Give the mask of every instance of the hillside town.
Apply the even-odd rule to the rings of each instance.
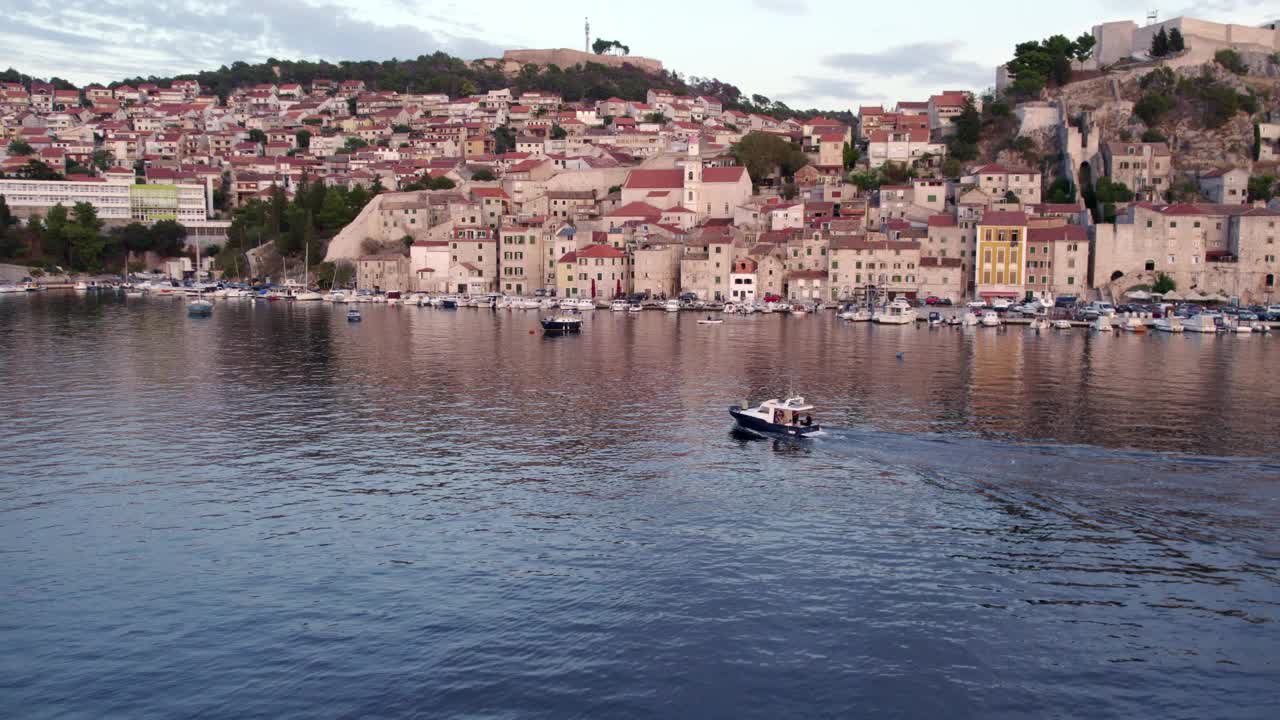
[[[1180,160],[1185,151],[1147,122],[1141,135],[1102,121],[1115,108],[1072,106],[1060,97],[1010,98],[1003,93],[1018,78],[1004,66],[992,95],[950,88],[836,116],[781,117],[729,108],[717,97],[650,89],[644,97],[568,101],[553,92],[501,88],[467,95],[414,94],[324,78],[254,84],[219,98],[195,80],[73,88],[44,83],[0,82],[0,195],[15,220],[46,217],[55,207],[89,203],[106,227],[174,219],[204,248],[236,242],[233,220],[240,209],[334,189],[369,193],[326,243],[324,261],[354,267],[354,284],[368,290],[610,299],[638,295],[743,302],[770,295],[803,302],[926,297],[958,302],[1004,298],[1116,298],[1132,288],[1158,286],[1260,303],[1275,298],[1280,209],[1273,197],[1280,142],[1280,92],[1233,115],[1256,135],[1251,160],[1195,168]],[[1096,26],[1075,63],[1091,82],[1146,84],[1148,74],[1168,71],[1176,78],[1234,76],[1215,64],[1214,49],[1248,57],[1280,51],[1280,29],[1254,28],[1245,42],[1233,42],[1229,26],[1177,18],[1130,32],[1124,49],[1113,24]],[[992,152],[955,157],[958,139],[975,146],[983,122],[1009,125],[1012,142]],[[1190,50],[1164,59],[1146,51],[1156,33],[1174,32]],[[260,238],[244,250],[250,265],[269,255]],[[1265,62],[1243,74],[1275,78],[1280,67]],[[227,273],[209,255],[205,268]]]

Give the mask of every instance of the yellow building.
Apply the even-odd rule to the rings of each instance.
[[[989,301],[995,298],[1022,298],[1025,290],[1025,280],[1024,265],[1026,256],[1027,220],[1026,213],[991,211],[985,213],[977,227],[977,247],[975,263],[975,292],[978,299]]]
[[[570,251],[557,260],[555,271],[555,289],[557,297],[571,297],[576,291],[577,255],[575,251]]]

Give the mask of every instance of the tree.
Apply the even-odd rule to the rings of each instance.
[[[344,154],[354,154],[359,150],[368,147],[369,143],[363,139],[358,137],[348,137],[345,141],[343,148],[337,152]]]
[[[501,154],[513,151],[516,146],[515,134],[508,125],[503,125],[495,128],[492,133],[495,140],[495,153]]]
[[[553,124],[550,133],[551,139],[562,139],[567,137],[567,131],[558,124]]]
[[[28,156],[33,154],[33,149],[27,141],[19,138],[11,141],[8,145],[8,153],[12,156]]]
[[[1072,204],[1076,201],[1075,193],[1070,180],[1065,177],[1057,177],[1050,186],[1044,197],[1046,203],[1053,204]]]
[[[1152,293],[1163,295],[1171,292],[1176,289],[1176,283],[1174,279],[1166,273],[1161,272],[1157,273],[1155,281],[1152,286]]]
[[[1270,175],[1252,176],[1248,182],[1248,197],[1250,202],[1260,201],[1267,202],[1274,198],[1276,195],[1275,189],[1276,177]]]
[[[794,199],[798,195],[799,190],[796,184],[792,182],[788,182],[783,185],[780,191],[781,196],[783,199],[790,200]]]
[[[1151,57],[1163,57],[1169,54],[1170,50],[1168,34],[1163,26],[1152,40],[1149,53]]]
[[[944,178],[959,178],[963,172],[961,161],[953,157],[949,157],[941,164],[941,172]]]
[[[1073,58],[1078,62],[1083,63],[1091,57],[1096,43],[1096,38],[1090,33],[1082,33],[1075,41],[1073,51]]]
[[[758,184],[777,173],[789,178],[799,169],[808,163],[808,159],[801,150],[783,138],[769,134],[754,132],[749,134],[733,146],[733,153],[738,164],[746,168],[754,184]]]
[[[1162,143],[1167,142],[1167,137],[1157,129],[1153,128],[1150,128],[1145,131],[1141,137],[1141,141],[1145,143]]]
[[[188,231],[184,226],[175,220],[164,220],[155,222],[150,229],[152,240],[152,250],[164,257],[174,257],[184,254]]]
[[[133,222],[121,228],[117,228],[111,232],[116,236],[116,241],[130,253],[143,253],[152,249],[154,238],[149,228],[141,223]]]
[[[68,264],[82,268],[95,268],[99,266],[102,253],[106,246],[106,240],[101,231],[103,223],[98,217],[94,206],[87,202],[78,202],[73,206],[71,221],[64,227],[63,231],[69,250]]]
[[[69,245],[67,240],[66,229],[68,225],[68,212],[66,207],[60,203],[56,203],[49,211],[44,219],[41,234],[43,250],[45,254],[65,259],[69,252]]]
[[[1004,199],[1004,203],[1020,204],[1020,199],[1017,194],[1011,190],[1006,192]]]
[[[1161,120],[1174,106],[1173,98],[1158,91],[1148,91],[1142,95],[1134,107],[1134,112],[1146,125],[1151,126],[1158,124]]]
[[[116,165],[116,156],[112,155],[110,150],[93,150],[93,159],[89,163],[100,171],[110,170],[112,165]]]
[[[956,132],[948,141],[948,155],[960,161],[969,161],[977,157],[978,151],[978,143],[981,137],[982,123],[981,115],[977,110],[972,97],[966,97],[961,113],[954,118],[953,123]]]
[[[496,180],[496,178],[492,171],[486,168],[479,168],[472,173],[471,181],[480,182],[492,182]]]
[[[1174,27],[1169,34],[1169,51],[1172,53],[1178,53],[1185,50],[1185,40],[1179,28]]]
[[[630,55],[630,48],[618,41],[609,41],[598,38],[592,44],[592,49],[595,54],[601,55],[607,53],[615,53],[625,55]]]
[[[1248,74],[1248,67],[1238,52],[1232,49],[1223,49],[1217,51],[1214,56],[1215,62],[1234,74],[1243,76]]]
[[[1092,55],[1095,41],[1092,35],[1085,33],[1073,41],[1062,35],[1054,35],[1042,41],[1032,41],[1021,43],[1015,46],[1014,58],[1007,64],[1007,69],[1015,78],[1009,90],[1016,96],[1032,96],[1038,94],[1051,80],[1054,84],[1063,85],[1071,80],[1071,60],[1083,61]]]
[[[352,116],[356,116],[358,108],[358,101],[356,97],[352,96],[347,99],[347,103],[348,114]]]
[[[249,131],[248,136],[249,141],[258,144],[265,144],[267,141],[267,137],[264,131],[255,128]]]
[[[300,130],[295,135],[297,147],[305,149],[309,148],[310,140],[313,134],[308,130]]]
[[[441,175],[430,180],[430,189],[435,190],[450,190],[456,188],[456,183],[447,176]]]
[[[644,122],[653,124],[664,125],[668,122],[668,118],[661,112],[652,112],[645,115]]]
[[[335,187],[330,187],[325,192],[322,205],[316,216],[321,228],[327,231],[337,230],[345,226],[351,220],[346,201],[341,191]]]
[[[843,146],[842,155],[844,169],[847,171],[852,169],[858,161],[860,156],[859,151],[849,143],[845,142]]]

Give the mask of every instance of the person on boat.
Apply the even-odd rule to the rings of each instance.
[[[810,414],[806,414],[803,425],[806,427],[812,426],[812,418]]]

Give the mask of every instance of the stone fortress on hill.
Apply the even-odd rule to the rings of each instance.
[[[657,74],[663,71],[664,67],[661,61],[640,56],[599,54],[564,48],[558,49],[525,49],[505,50],[501,59],[488,59],[480,61],[488,65],[499,65],[503,72],[512,75],[518,72],[524,65],[531,64],[543,67],[551,65],[567,68],[579,64],[594,63],[612,67],[633,66],[651,74]]]

